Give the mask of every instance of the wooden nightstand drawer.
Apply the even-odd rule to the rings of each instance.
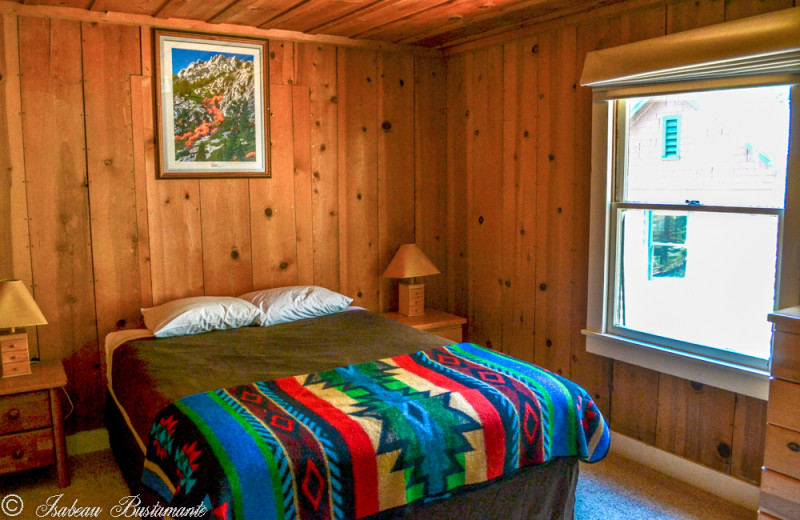
[[[22,349],[18,350],[14,350],[5,352],[2,353],[2,364],[4,365],[25,362],[29,361],[28,353],[27,349]]]
[[[25,342],[18,339],[8,340],[0,341],[0,353],[4,354],[9,353],[18,353],[25,352],[27,355],[27,346]]]
[[[765,469],[762,473],[760,503],[760,513],[765,513],[784,520],[800,520],[800,481],[785,476]]]
[[[0,437],[0,474],[8,473],[55,464],[55,459],[53,433],[51,429],[43,429]]]
[[[29,361],[14,362],[16,363],[3,364],[1,370],[3,378],[25,375],[31,373],[31,370]]]
[[[773,379],[770,383],[769,400],[767,415],[767,422],[776,425],[800,432],[800,414],[797,413],[797,407],[800,400],[800,384],[793,383],[777,379]]]
[[[6,396],[0,397],[0,434],[5,434],[48,427],[52,425],[51,410],[48,390]]]
[[[773,340],[772,376],[778,378],[796,382],[800,382],[800,335],[783,332],[775,330]]]
[[[795,431],[768,424],[767,429],[764,463],[765,467],[791,477],[800,479],[800,432]]]

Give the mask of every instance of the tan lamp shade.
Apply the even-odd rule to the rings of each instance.
[[[441,273],[416,244],[406,244],[400,246],[390,263],[384,272],[382,277],[393,278],[411,278],[437,274]]]
[[[21,280],[2,280],[0,283],[0,329],[34,326],[47,324],[46,320],[27,288]]]

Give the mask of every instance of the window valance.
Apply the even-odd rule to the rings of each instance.
[[[592,52],[587,55],[581,79],[581,85],[592,87],[600,100],[660,93],[800,82],[800,7],[747,18]]]

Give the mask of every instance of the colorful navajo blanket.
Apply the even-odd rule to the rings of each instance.
[[[196,507],[202,504],[217,519],[356,519],[421,501],[445,498],[464,486],[486,482],[529,465],[544,463],[556,457],[576,457],[592,463],[605,457],[610,440],[608,427],[588,393],[571,381],[533,365],[475,345],[464,343],[362,364],[193,395],[172,403],[157,415],[150,434],[142,481],[163,496],[172,507]]]

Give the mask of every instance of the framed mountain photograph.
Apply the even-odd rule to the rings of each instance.
[[[268,116],[267,42],[263,41],[156,31],[156,82],[160,163],[159,178],[238,177],[269,177]]]

